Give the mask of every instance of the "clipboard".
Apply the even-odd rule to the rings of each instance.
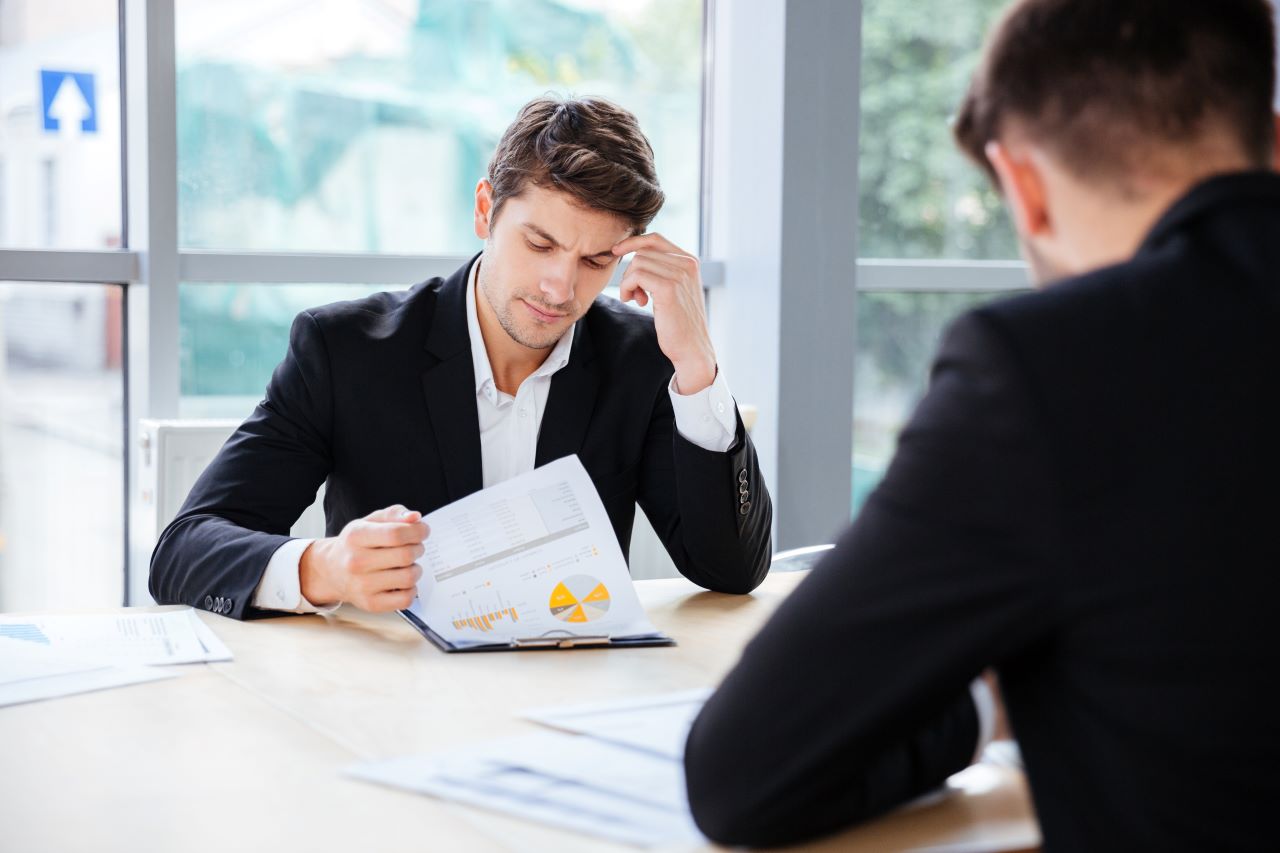
[[[676,645],[675,639],[660,633],[626,637],[613,637],[606,635],[578,635],[558,631],[544,636],[518,639],[508,641],[459,646],[443,638],[429,627],[420,617],[408,610],[399,610],[399,615],[435,646],[446,653],[519,651],[539,651],[669,646]]]

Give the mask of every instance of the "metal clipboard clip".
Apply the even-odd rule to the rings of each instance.
[[[610,635],[580,635],[582,636],[518,638],[511,641],[511,646],[515,648],[538,648],[542,647],[571,648],[582,646],[609,645],[612,641]]]

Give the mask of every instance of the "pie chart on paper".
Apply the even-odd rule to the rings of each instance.
[[[609,592],[605,585],[595,578],[587,575],[573,575],[556,584],[550,596],[549,606],[551,614],[561,621],[572,623],[584,623],[598,619],[607,614],[611,601]]]

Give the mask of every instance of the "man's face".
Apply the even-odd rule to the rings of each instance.
[[[491,215],[486,181],[477,192],[476,234],[486,240],[478,277],[479,288],[507,335],[524,347],[537,350],[550,349],[586,311],[608,283],[618,260],[611,252],[613,246],[631,234],[631,228],[617,217],[584,207],[567,194],[529,184],[519,196],[507,198],[495,220]]]

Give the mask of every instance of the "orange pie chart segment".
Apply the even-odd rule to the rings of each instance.
[[[601,618],[608,612],[611,601],[609,592],[605,585],[595,578],[587,575],[573,575],[556,584],[550,597],[549,606],[552,615],[564,622],[575,623],[585,623]]]

